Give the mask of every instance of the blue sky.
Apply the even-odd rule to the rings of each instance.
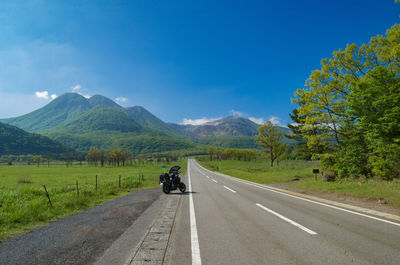
[[[0,118],[24,114],[50,102],[51,98],[73,90],[87,96],[101,94],[118,101],[123,106],[141,105],[163,120],[169,122],[200,122],[233,114],[256,118],[260,121],[271,119],[285,123],[290,122],[288,114],[294,107],[290,99],[297,88],[301,88],[312,70],[319,68],[321,58],[329,57],[334,50],[345,47],[346,43],[364,43],[372,36],[383,33],[395,23],[399,23],[400,5],[391,0],[285,1],[207,1],[153,1],[91,0],[74,1],[11,1],[0,2]]]

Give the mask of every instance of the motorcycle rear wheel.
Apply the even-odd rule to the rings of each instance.
[[[181,184],[180,182],[178,187],[179,189],[182,193],[186,191],[186,185],[185,184],[181,182]]]
[[[163,192],[167,194],[169,194],[171,189],[170,185],[168,184],[164,184],[163,187]]]

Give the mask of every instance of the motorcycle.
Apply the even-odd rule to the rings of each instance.
[[[162,184],[163,188],[163,192],[167,194],[168,194],[173,190],[179,189],[182,193],[186,191],[186,186],[181,180],[179,176],[181,172],[178,170],[182,167],[178,166],[173,166],[169,171],[169,173],[165,173],[160,175],[159,180],[161,186]]]

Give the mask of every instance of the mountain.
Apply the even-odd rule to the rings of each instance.
[[[172,126],[186,135],[196,138],[206,137],[237,136],[253,136],[257,134],[258,125],[251,121],[245,118],[233,116],[229,116],[215,121],[210,122],[200,125],[179,125],[173,124]]]
[[[118,108],[106,106],[98,105],[80,115],[66,121],[57,127],[52,129],[51,131],[57,131],[57,129],[76,133],[80,133],[98,131],[108,131],[129,132],[133,133],[138,134],[144,131],[143,127],[134,120],[130,118],[127,114],[122,108]]]
[[[245,118],[234,116],[230,116],[225,118],[220,119],[200,125],[186,125],[170,124],[172,127],[186,135],[192,137],[196,143],[206,145],[213,145],[228,148],[257,148],[255,141],[254,136],[258,134],[257,128],[261,126]],[[283,127],[279,127],[279,129],[283,135],[291,133],[290,129]],[[294,144],[292,140],[283,137],[282,142],[289,144]]]
[[[144,108],[139,106],[124,108],[105,96],[97,95],[87,98],[75,93],[67,93],[55,99],[42,108],[19,117],[0,120],[4,122],[21,128],[27,131],[44,134],[52,139],[78,151],[86,152],[93,146],[105,148],[122,147],[128,149],[135,154],[198,148],[205,149],[206,144],[227,148],[231,147],[240,148],[256,148],[254,137],[257,133],[258,125],[245,118],[231,116],[201,125],[180,125],[164,122]],[[285,134],[289,129],[281,127],[280,130]],[[288,138],[282,141],[287,142]]]
[[[135,107],[130,107],[125,109],[129,117],[130,117],[142,126],[148,128],[162,132],[169,136],[180,139],[189,139],[189,138],[169,124],[166,123],[161,120],[144,108],[140,106],[133,106]]]
[[[92,106],[87,99],[80,95],[75,93],[67,93],[55,99],[45,106],[37,110],[27,114],[18,117],[1,120],[3,122],[13,125],[30,132],[39,132],[43,130],[54,128],[67,120],[75,117],[85,112],[92,108]]]
[[[94,95],[88,99],[89,104],[93,107],[98,106],[106,106],[113,107],[121,109],[123,109],[123,108],[112,100],[106,97],[99,95]]]
[[[0,123],[0,155],[8,155],[12,154],[14,155],[37,154],[45,154],[49,153],[55,156],[62,154],[62,153],[72,151],[59,143],[54,141],[47,137],[37,134],[29,133],[23,130],[11,125]]]

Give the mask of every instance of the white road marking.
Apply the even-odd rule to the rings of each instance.
[[[346,209],[335,206],[320,202],[304,198],[279,191],[263,186],[260,184],[250,182],[242,180],[226,175],[216,172],[214,172],[210,171],[210,172],[235,181],[238,182],[263,189],[267,191],[275,192],[276,193],[305,201],[324,206],[356,215],[357,215],[361,216],[375,220],[398,226],[400,226],[400,223],[393,222],[391,221],[376,217],[361,213]]]
[[[317,233],[305,227],[278,213],[258,203],[256,205],[261,208],[271,213],[289,223],[295,226],[312,235],[317,235]]]
[[[208,175],[205,177],[210,178]]]
[[[234,193],[236,193],[236,191],[226,186],[224,186],[224,188]]]
[[[190,174],[190,164],[188,160],[188,183],[189,193],[190,213],[190,220],[191,240],[191,245],[192,261],[192,265],[201,265],[201,260],[199,244],[198,237],[196,221],[194,207],[192,193]]]
[[[212,179],[213,182],[218,183],[216,180]]]

